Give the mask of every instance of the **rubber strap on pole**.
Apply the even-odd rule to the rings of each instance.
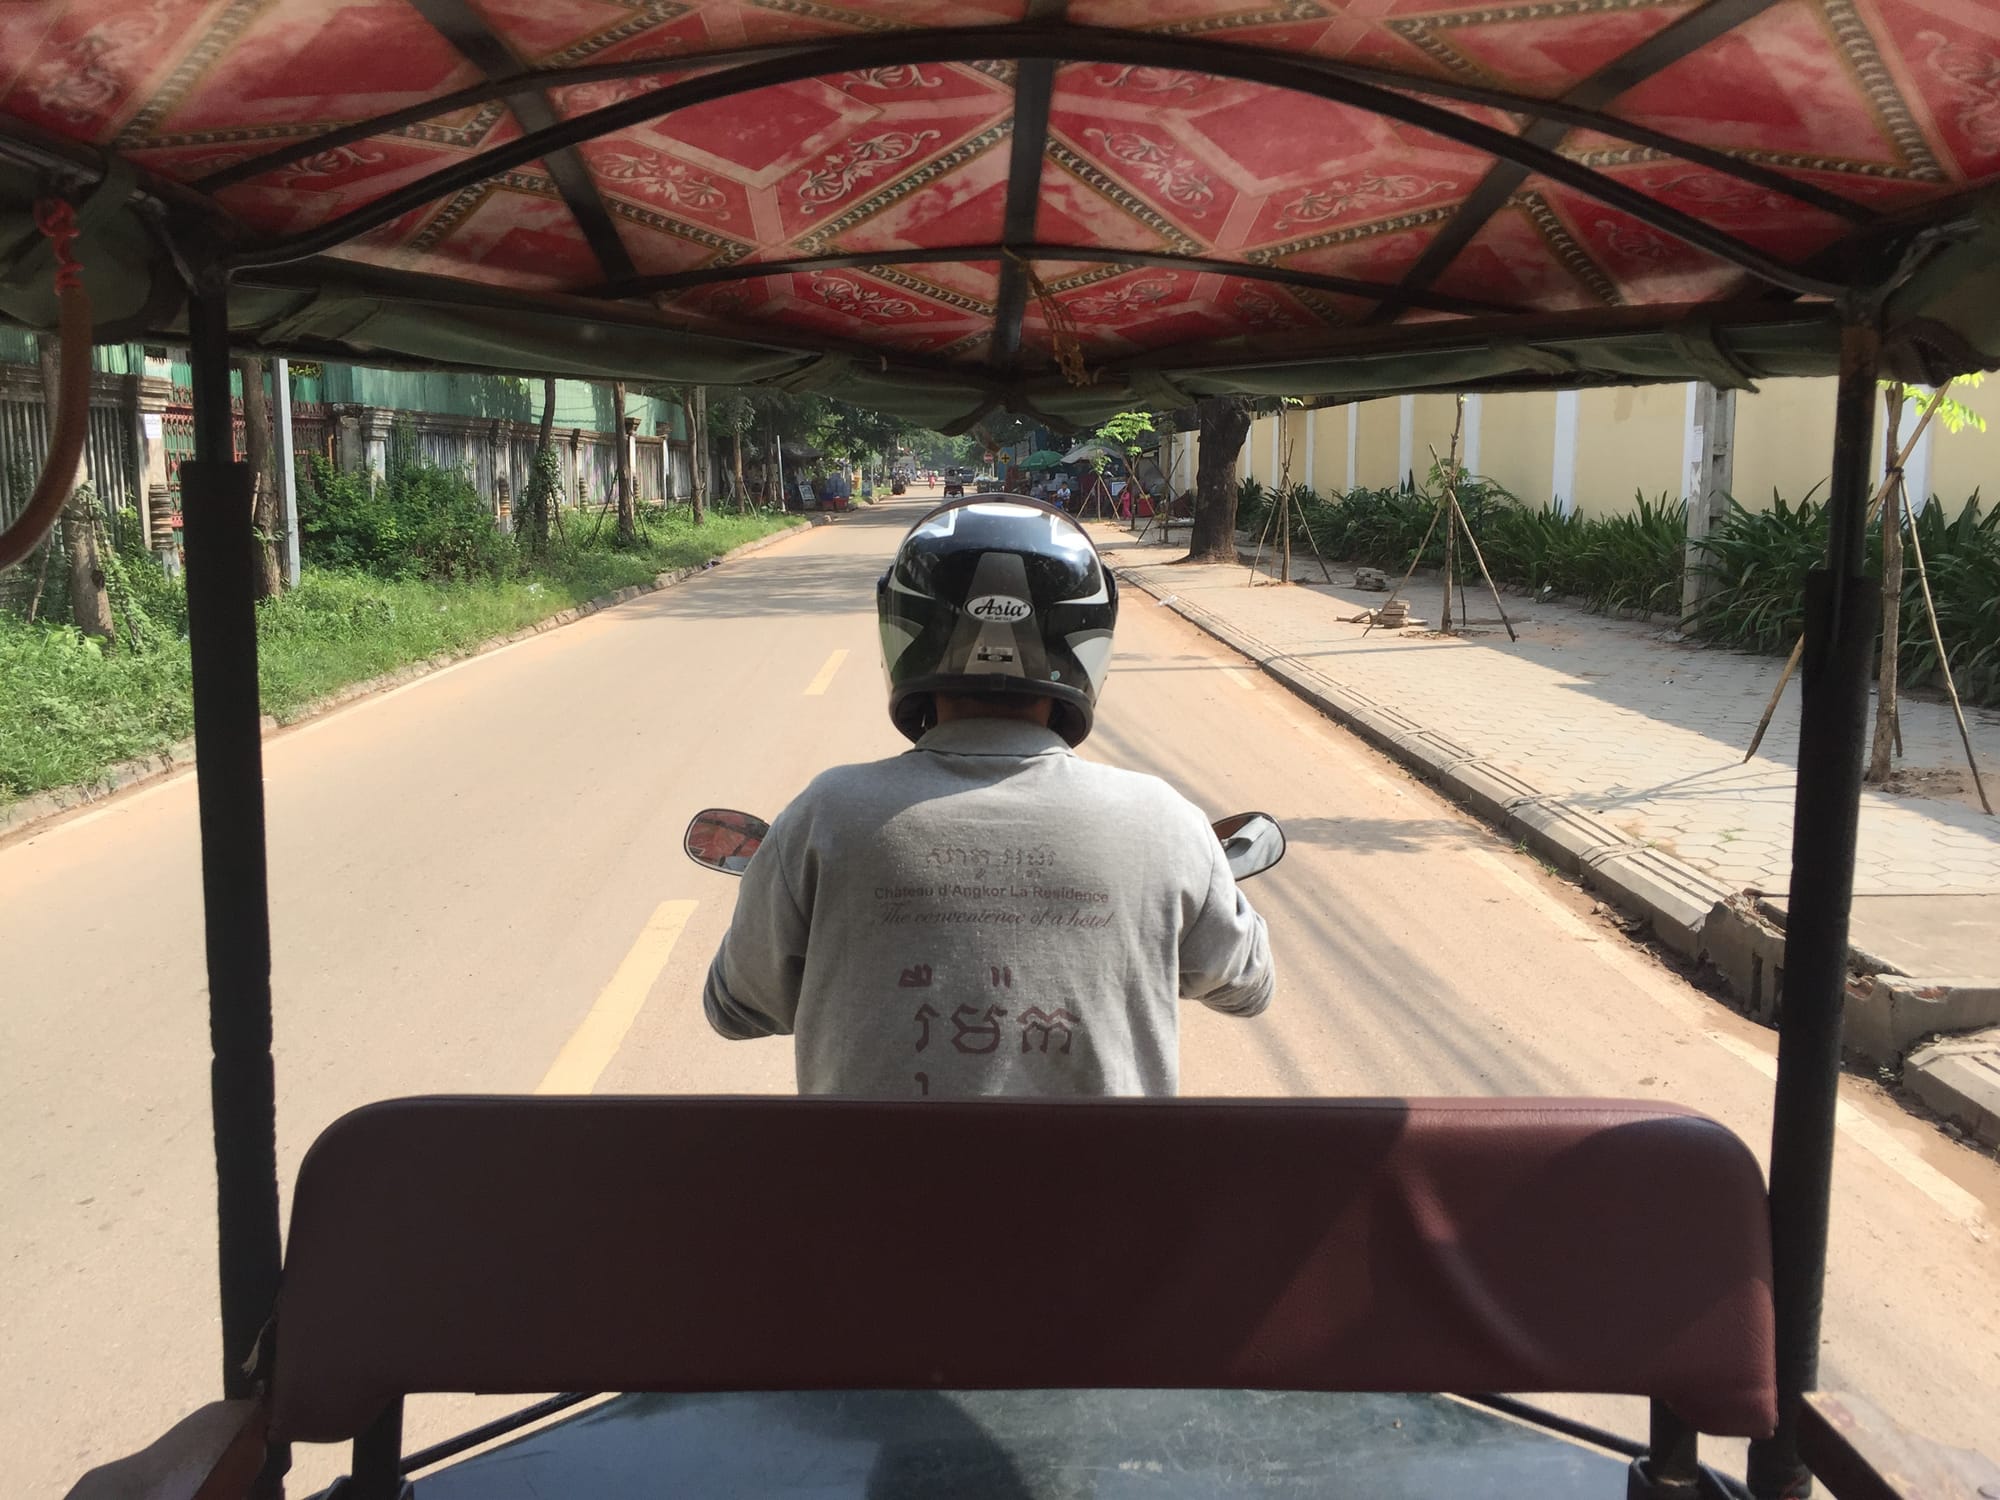
[[[59,369],[56,417],[39,479],[24,510],[0,534],[0,571],[21,562],[41,543],[70,499],[86,442],[91,378],[91,309],[71,245],[78,233],[73,207],[60,199],[39,201],[35,211],[37,226],[50,239],[57,263],[55,283],[59,304]]]

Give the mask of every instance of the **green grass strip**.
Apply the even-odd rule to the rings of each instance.
[[[264,712],[286,722],[343,687],[440,655],[458,655],[582,603],[707,560],[760,537],[799,524],[799,517],[714,514],[700,527],[680,513],[650,522],[646,546],[628,551],[561,543],[531,572],[495,580],[449,583],[386,579],[363,573],[306,568],[298,588],[258,607],[260,686]],[[0,806],[42,790],[95,782],[117,762],[166,749],[192,734],[190,659],[186,640],[169,638],[146,651],[106,650],[68,626],[32,625],[0,612]],[[592,520],[569,520],[571,528],[589,528]]]

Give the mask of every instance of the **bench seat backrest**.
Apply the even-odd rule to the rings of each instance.
[[[330,1126],[300,1169],[278,1317],[272,1436],[309,1442],[351,1439],[395,1396],[430,1391],[1120,1387],[1492,1392],[1593,1391],[1658,1397],[1701,1431],[1739,1436],[1768,1433],[1775,1416],[1769,1243],[1762,1176],[1743,1143],[1706,1117],[1648,1103],[1585,1100],[1121,1101],[937,1104],[783,1099],[422,1098],[367,1106]]]

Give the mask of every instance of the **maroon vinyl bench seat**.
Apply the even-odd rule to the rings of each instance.
[[[1766,1200],[1758,1166],[1740,1140],[1706,1117],[1656,1104],[1598,1100],[1124,1101],[941,1104],[782,1099],[421,1098],[371,1105],[336,1121],[309,1152],[297,1182],[267,1401],[275,1441],[352,1440],[401,1395],[439,1391],[1156,1388],[1619,1393],[1655,1398],[1702,1432],[1753,1437],[1770,1431],[1776,1408]]]

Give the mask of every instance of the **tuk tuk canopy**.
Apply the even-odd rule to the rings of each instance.
[[[712,0],[621,6],[482,0],[32,0],[0,11],[0,317],[53,326],[52,257],[32,208],[50,195],[71,200],[101,340],[185,338],[189,284],[226,274],[231,335],[238,348],[388,364],[819,389],[949,429],[1002,405],[1069,425],[1222,392],[1358,397],[1425,389],[1498,390],[1699,378],[1728,386],[1834,369],[1842,298],[1868,300],[1887,337],[1887,369],[1920,380],[2000,360],[2000,10],[1976,0],[1588,0],[1494,5],[1407,0]]]

